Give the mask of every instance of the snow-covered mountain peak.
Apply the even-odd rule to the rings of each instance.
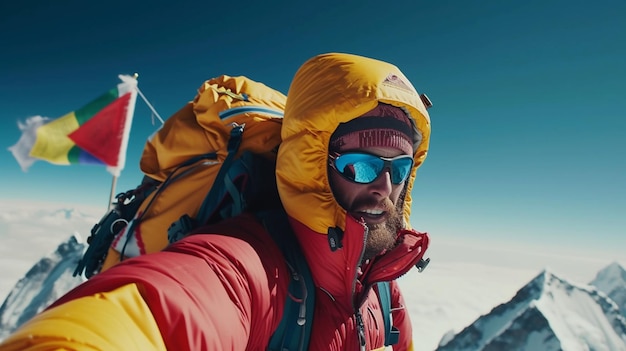
[[[615,303],[604,294],[589,286],[578,286],[563,279],[546,269],[539,274],[521,289],[517,293],[509,302],[499,305],[489,313],[481,317],[454,337],[446,336],[437,350],[473,351],[478,350],[575,351],[600,350],[613,351],[617,350],[626,351],[626,320],[620,315]]]
[[[613,291],[620,288],[626,289],[626,271],[618,262],[613,262],[606,267],[599,271],[594,279],[590,284],[597,287],[601,290],[609,294]]]
[[[546,268],[538,274],[533,280],[526,285],[528,286],[535,285],[541,289],[539,290],[543,292],[547,289],[555,288],[566,287],[571,284],[566,281],[557,276],[557,275],[547,268]]]
[[[551,299],[561,291],[571,292],[575,287],[585,289],[584,287],[577,287],[573,284],[551,272],[549,269],[545,269],[517,292],[510,302],[520,307],[526,306],[531,303],[535,303],[543,299]],[[510,306],[506,307],[506,303],[495,308],[492,312],[502,314],[509,313]]]
[[[617,305],[623,316],[626,316],[626,271],[618,262],[614,262],[609,265],[598,272],[594,280],[590,284],[594,286],[599,290],[607,294]]]

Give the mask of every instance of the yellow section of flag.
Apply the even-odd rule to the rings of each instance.
[[[74,112],[70,112],[61,118],[54,120],[38,128],[36,132],[37,136],[35,143],[28,156],[45,160],[53,164],[66,165],[70,164],[68,156],[70,150],[76,144],[67,136],[80,127],[75,117]]]

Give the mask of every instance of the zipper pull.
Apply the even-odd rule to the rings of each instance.
[[[360,309],[357,309],[355,316],[358,330],[358,334],[360,343],[360,350],[365,351],[366,349],[365,328],[362,315],[361,314]]]

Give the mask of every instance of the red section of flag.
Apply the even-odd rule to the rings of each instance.
[[[119,156],[126,121],[128,105],[132,94],[128,93],[115,100],[97,113],[77,129],[68,136],[76,145],[100,160],[109,166],[118,166]]]

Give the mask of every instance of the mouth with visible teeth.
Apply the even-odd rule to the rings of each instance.
[[[367,224],[376,224],[385,221],[387,216],[387,212],[381,209],[360,209],[353,212],[355,218],[361,218]]]

